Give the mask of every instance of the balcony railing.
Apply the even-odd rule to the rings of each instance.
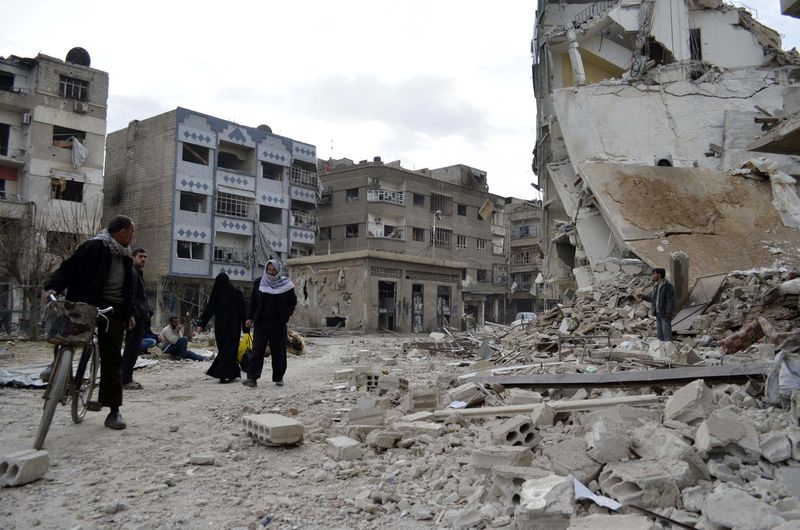
[[[299,211],[291,211],[291,219],[290,223],[292,227],[312,230],[316,230],[318,223],[318,218],[316,215]]]
[[[389,226],[387,231],[387,226],[383,225],[378,226],[368,226],[368,237],[373,238],[389,239],[402,241],[406,241],[406,227],[398,225],[396,226]]]
[[[290,183],[316,189],[317,187],[318,177],[317,173],[293,167],[291,169]]]
[[[380,190],[368,190],[367,195],[367,202],[386,202],[401,205],[405,205],[405,191],[397,191],[378,189]]]
[[[214,247],[214,254],[213,261],[216,263],[220,263],[244,265],[248,265],[251,261],[251,253],[248,252],[241,249],[228,247]]]

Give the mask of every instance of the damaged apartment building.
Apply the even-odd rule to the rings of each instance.
[[[251,282],[262,274],[263,266],[270,257],[282,259],[310,254],[317,237],[316,207],[318,191],[316,147],[274,134],[268,126],[249,127],[179,107],[174,110],[143,120],[132,121],[127,128],[111,133],[108,137],[106,172],[106,209],[109,214],[126,214],[133,217],[137,227],[135,244],[147,248],[149,256],[146,278],[148,294],[158,322],[163,322],[169,315],[196,316],[205,302],[216,274],[224,272],[249,296]]]
[[[690,278],[798,260],[800,233],[785,221],[783,206],[773,206],[773,191],[781,185],[769,175],[800,176],[800,161],[796,156],[757,145],[766,127],[797,119],[800,108],[800,62],[796,50],[782,51],[780,35],[756,21],[748,11],[714,0],[539,1],[532,47],[534,92],[537,100],[537,135],[532,166],[544,196],[543,211],[544,288],[554,297],[568,290],[603,284],[615,271],[645,272],[652,267],[668,267],[670,253],[683,250],[690,258]],[[784,1],[787,14],[798,3]],[[790,177],[787,191],[794,196],[794,183]]]
[[[0,309],[11,309],[11,322],[23,331],[29,328],[28,322],[37,319],[38,286],[75,244],[97,231],[102,216],[103,194],[103,165],[107,114],[108,74],[92,67],[89,53],[82,48],[72,48],[64,61],[42,54],[29,58],[14,56],[0,57]]]
[[[324,162],[320,176],[324,189],[319,206],[320,232],[315,256],[292,259],[288,263],[301,300],[293,321],[304,327],[342,327],[367,331],[423,332],[446,327],[457,329],[466,324],[500,320],[506,310],[508,282],[506,228],[503,221],[504,198],[489,193],[485,172],[462,165],[412,171],[401,167],[399,162],[384,163],[377,157],[371,162],[365,161],[355,164],[347,159]]]

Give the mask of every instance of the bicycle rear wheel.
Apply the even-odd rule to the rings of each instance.
[[[80,361],[78,365],[72,387],[71,412],[73,423],[81,423],[87,410],[86,404],[93,398],[97,384],[97,376],[99,364],[99,357],[95,345],[92,342],[83,349]]]
[[[57,355],[54,367],[46,393],[44,408],[39,427],[34,444],[34,449],[38,450],[42,448],[46,437],[57,405],[63,399],[67,383],[71,375],[71,369],[73,350],[69,347],[63,347]]]

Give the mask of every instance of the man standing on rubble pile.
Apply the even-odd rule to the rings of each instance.
[[[652,313],[656,318],[657,330],[657,338],[662,341],[672,341],[671,321],[675,313],[675,304],[674,289],[672,285],[666,278],[666,272],[664,268],[654,268],[652,272],[652,278],[654,285],[650,295],[642,295],[641,298],[651,303]]]

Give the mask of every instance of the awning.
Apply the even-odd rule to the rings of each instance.
[[[18,168],[5,166],[0,166],[0,180],[5,180],[16,181],[18,178]]]

